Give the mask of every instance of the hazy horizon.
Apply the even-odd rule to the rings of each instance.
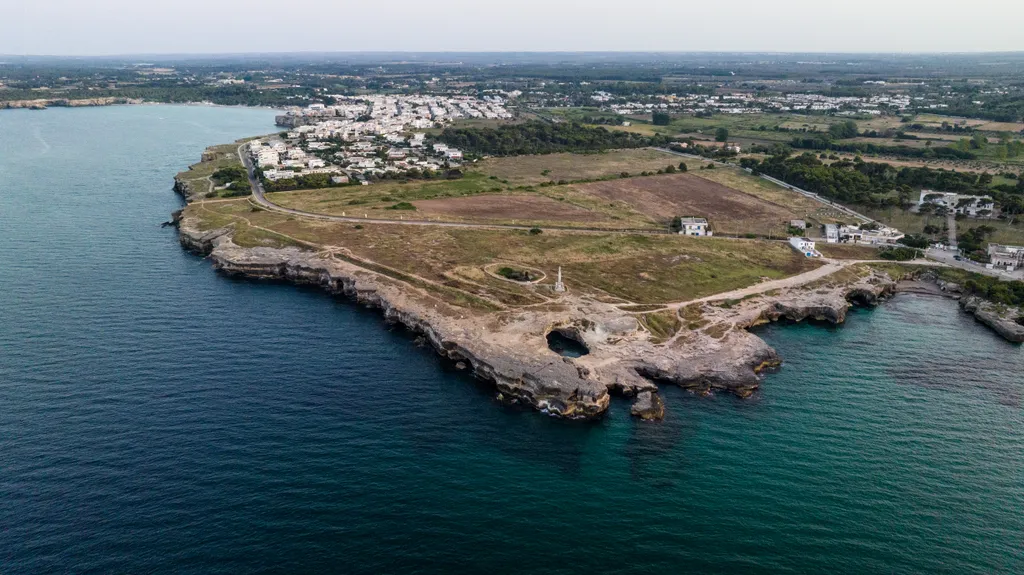
[[[578,52],[913,54],[1024,52],[1024,38],[1016,31],[1024,14],[1024,3],[999,0],[977,0],[969,11],[947,1],[911,1],[863,0],[853,8],[804,0],[780,0],[774,3],[737,0],[725,7],[690,1],[640,0],[627,5],[597,0],[583,9],[565,2],[525,0],[512,9],[463,0],[442,0],[428,5],[410,0],[393,0],[386,11],[368,4],[349,5],[320,0],[305,2],[300,9],[261,0],[212,3],[204,0],[181,0],[171,5],[150,5],[128,0],[105,0],[87,5],[69,0],[55,0],[45,3],[24,3],[4,9],[6,17],[0,20],[0,54],[11,56],[99,57],[145,55],[217,55],[331,53],[492,53]]]

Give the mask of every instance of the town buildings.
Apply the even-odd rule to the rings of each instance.
[[[305,108],[294,108],[276,119],[279,124],[290,128],[284,137],[273,137],[250,145],[250,155],[267,180],[278,181],[316,174],[327,174],[334,185],[357,181],[364,184],[373,179],[405,175],[420,176],[457,167],[465,160],[463,152],[439,142],[428,141],[421,130],[443,126],[461,118],[507,119],[513,117],[504,107],[505,100],[499,96],[486,96],[483,100],[466,96],[402,95],[369,95],[360,97],[333,96],[334,104],[313,104]]]

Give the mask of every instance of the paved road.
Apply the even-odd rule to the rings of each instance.
[[[925,251],[926,257],[942,263],[952,267],[1001,279],[1006,281],[1017,280],[1024,280],[1024,270],[1017,270],[1013,272],[1007,272],[1002,270],[992,269],[988,269],[983,265],[967,260],[955,260],[956,252],[930,248]]]

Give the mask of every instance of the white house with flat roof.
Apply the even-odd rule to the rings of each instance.
[[[820,255],[816,250],[814,241],[805,237],[791,237],[789,240],[790,245],[795,249],[805,255],[805,257],[816,257]]]
[[[706,236],[712,236],[713,232],[710,231],[708,222],[705,218],[685,217],[681,217],[679,223],[680,227],[679,234],[683,235],[699,237]]]
[[[1002,267],[1010,271],[1024,267],[1024,246],[1015,246],[1003,245],[991,243],[988,247],[988,254],[990,259],[990,263],[995,267]]]
[[[836,224],[825,224],[824,228],[825,228],[826,243],[839,243],[839,226]]]

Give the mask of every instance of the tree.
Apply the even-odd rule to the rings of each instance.
[[[843,139],[856,137],[859,133],[858,127],[855,121],[851,120],[846,121],[841,123],[833,124],[829,127],[829,134],[836,139]]]
[[[679,166],[678,168],[680,172],[687,172],[688,169],[686,164],[684,163],[686,162],[680,162]]]
[[[662,112],[654,112],[652,116],[652,124],[659,126],[666,126],[670,124],[671,120],[669,114]]]
[[[729,133],[728,129],[724,127],[719,127],[715,133],[715,137],[716,141],[721,142],[727,142],[729,138]]]

